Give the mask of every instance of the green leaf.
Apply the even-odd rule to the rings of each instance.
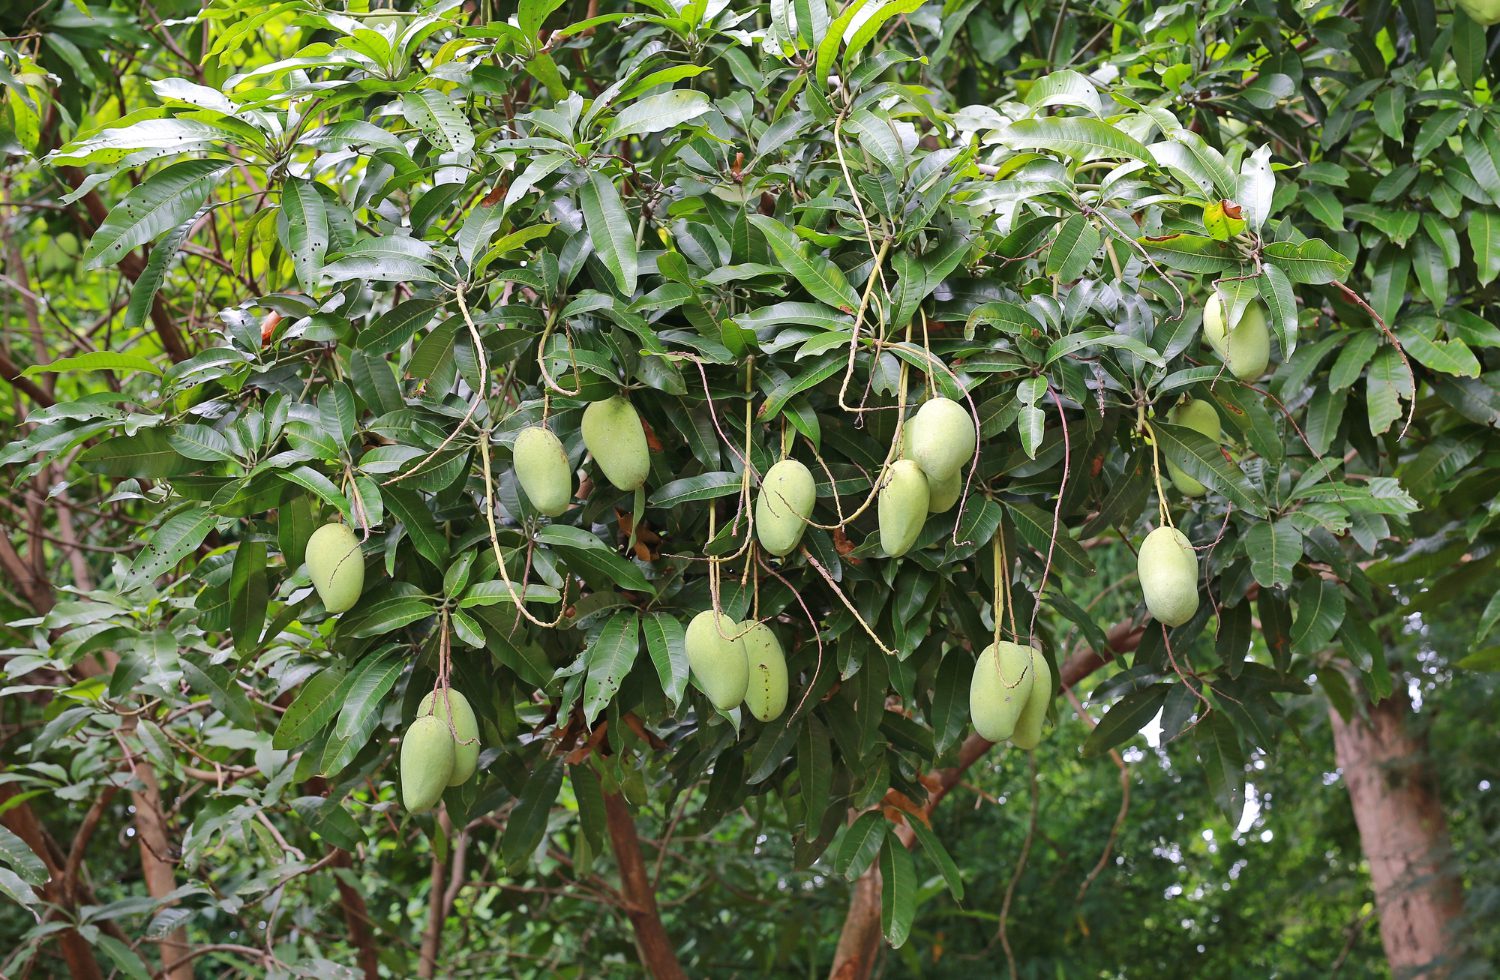
[[[689,668],[684,646],[685,630],[678,618],[666,613],[654,612],[645,614],[642,620],[642,627],[648,651],[658,675],[662,690],[675,709],[681,704],[689,675]]]
[[[1376,435],[1384,434],[1403,413],[1401,405],[1402,398],[1409,400],[1414,396],[1413,379],[1396,348],[1387,345],[1380,348],[1371,361],[1366,376],[1367,393],[1366,397],[1370,434]]]
[[[1020,120],[998,134],[1001,142],[1014,149],[1053,150],[1081,160],[1100,157],[1138,160],[1149,165],[1155,162],[1144,145],[1124,132],[1100,120],[1080,116],[1070,117],[1054,117]]]
[[[1297,609],[1291,632],[1293,653],[1314,657],[1323,652],[1337,634],[1345,616],[1346,602],[1342,591],[1337,583],[1318,578],[1309,578],[1301,584],[1296,592]]]
[[[846,31],[853,19],[866,4],[866,0],[851,0],[830,25],[826,33],[818,46],[815,64],[814,81],[821,88],[826,88],[830,71],[836,59]]]
[[[29,378],[48,373],[65,373],[104,370],[127,373],[143,372],[159,376],[162,372],[151,360],[141,355],[108,351],[92,351],[83,354],[67,357],[29,366],[21,372],[20,377]]]
[[[1487,285],[1500,275],[1500,213],[1485,208],[1477,208],[1470,212],[1467,229],[1479,281],[1483,285]]]
[[[586,724],[592,726],[598,716],[614,697],[634,663],[639,647],[638,615],[634,611],[616,615],[608,621],[585,653],[585,663],[587,670],[582,708]]]
[[[612,181],[598,171],[591,171],[587,182],[578,188],[579,200],[591,242],[600,259],[614,278],[621,292],[628,297],[633,295],[636,289],[638,270],[637,247],[631,220]]]
[[[772,217],[753,213],[748,219],[762,234],[778,260],[814,298],[826,304],[852,312],[859,306],[859,297],[840,269],[828,258],[811,252],[805,244],[797,240],[781,222]]]
[[[383,599],[359,611],[358,618],[350,620],[347,613],[340,632],[354,638],[381,636],[435,614],[437,610],[426,598],[414,596],[396,596]]]
[[[1289,518],[1281,518],[1273,523],[1263,521],[1253,525],[1244,537],[1245,550],[1251,562],[1251,570],[1256,581],[1264,588],[1287,587],[1292,583],[1294,567],[1303,555],[1303,536]]]
[[[331,239],[331,233],[327,208],[315,184],[307,180],[288,178],[283,190],[278,228],[284,229],[282,243],[292,260],[297,279],[304,292],[311,293],[318,283]]]
[[[536,534],[536,543],[562,550],[566,561],[585,577],[602,577],[622,589],[650,593],[654,590],[639,568],[626,559],[617,554],[595,535],[582,529],[568,525],[550,524]]]
[[[1193,728],[1193,741],[1214,797],[1232,827],[1238,827],[1245,805],[1244,757],[1234,725],[1222,711],[1211,711]]]
[[[229,163],[213,160],[189,160],[173,164],[152,175],[131,190],[121,202],[114,207],[96,231],[83,255],[85,267],[91,270],[118,263],[129,251],[147,243],[183,223],[201,207],[220,176],[229,169]]]
[[[887,835],[889,823],[878,809],[863,813],[845,830],[833,857],[833,870],[851,882],[860,877],[875,859]]]
[[[1063,222],[1049,250],[1046,265],[1046,274],[1065,282],[1070,282],[1081,277],[1102,244],[1102,237],[1099,231],[1085,215],[1073,215]]]
[[[511,874],[518,874],[524,870],[546,834],[549,814],[561,788],[563,769],[561,760],[554,757],[539,762],[528,777],[521,792],[516,806],[510,813],[505,825],[501,846],[504,863]]]
[[[1086,739],[1081,752],[1086,757],[1100,755],[1133,737],[1154,718],[1162,706],[1172,686],[1167,684],[1155,684],[1132,691],[1111,706]]]
[[[683,478],[667,483],[651,494],[648,503],[652,508],[673,509],[683,504],[735,494],[741,490],[742,474],[725,471],[721,471]]]
[[[126,329],[136,329],[144,324],[153,307],[156,296],[165,280],[171,264],[182,244],[198,221],[206,212],[201,208],[188,219],[160,239],[152,249],[144,268],[132,286],[124,323]]]
[[[401,111],[407,121],[417,128],[434,148],[444,153],[468,154],[474,147],[474,134],[463,114],[445,93],[430,88],[404,94],[401,98]]]
[[[19,878],[29,885],[39,887],[45,884],[50,878],[44,863],[19,836],[0,825],[0,861],[15,872]]]
[[[964,886],[959,869],[935,833],[921,820],[908,814],[907,822],[914,832],[925,853],[930,857],[937,866],[954,900],[961,902],[964,896]]]
[[[206,663],[195,663],[193,658],[184,657],[180,662],[184,678],[192,689],[200,693],[207,694],[212,704],[237,728],[254,731],[257,727],[252,706],[245,692],[240,689],[234,674],[222,666]]]
[[[1262,266],[1262,274],[1257,281],[1260,294],[1266,305],[1270,323],[1276,334],[1284,359],[1290,358],[1295,350],[1298,330],[1298,313],[1290,279],[1279,267],[1268,263]]]
[[[1276,242],[1266,246],[1264,256],[1288,275],[1291,282],[1303,284],[1322,284],[1345,280],[1352,267],[1352,261],[1319,239],[1311,239],[1299,244],[1287,242]]]
[[[604,138],[609,139],[654,134],[700,117],[713,108],[707,94],[689,89],[679,89],[652,95],[630,105],[620,112],[608,127]]]
[[[1152,259],[1169,267],[1197,274],[1225,274],[1236,267],[1235,257],[1225,243],[1209,237],[1186,234],[1178,234],[1159,238],[1139,238],[1138,243]]]
[[[346,674],[340,666],[330,666],[317,673],[304,683],[297,696],[282,715],[273,734],[272,747],[278,750],[289,751],[298,747],[321,732],[338,712],[342,703],[341,693]]]
[[[138,553],[131,567],[130,576],[137,581],[150,581],[165,573],[197,549],[217,521],[216,515],[206,507],[185,509],[174,515],[153,532],[143,549]]]
[[[881,847],[880,855],[882,915],[882,929],[887,942],[894,948],[900,948],[908,937],[916,909],[917,889],[914,863],[910,852],[894,836],[887,836]]]
[[[1237,506],[1258,515],[1265,515],[1266,506],[1259,493],[1242,471],[1226,459],[1218,443],[1191,429],[1158,421],[1153,427],[1164,455],[1189,476],[1224,496]]]
[[[359,662],[341,684],[337,696],[341,703],[333,731],[334,736],[340,739],[350,739],[361,731],[372,730],[371,719],[378,719],[383,707],[382,702],[407,666],[406,659],[394,653],[369,655]]]
[[[251,539],[241,541],[236,551],[230,584],[230,629],[236,652],[242,658],[249,656],[258,647],[264,625],[268,602],[266,569],[267,551],[265,543],[259,540]]]

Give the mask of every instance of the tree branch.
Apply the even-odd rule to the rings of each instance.
[[[608,830],[620,872],[625,911],[634,929],[639,958],[649,974],[659,980],[685,980],[686,975],[679,964],[675,951],[661,921],[654,891],[643,860],[633,816],[627,803],[618,793],[604,792],[604,800]]]

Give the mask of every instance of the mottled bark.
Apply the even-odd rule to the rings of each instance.
[[[1412,708],[1405,689],[1398,689],[1389,699],[1369,709],[1368,719],[1356,717],[1347,722],[1330,711],[1337,760],[1351,799],[1363,851],[1369,866],[1385,953],[1395,977],[1445,976],[1460,951],[1460,937],[1453,927],[1463,914],[1462,884],[1450,863],[1451,844],[1425,737],[1412,731],[1408,723]]]

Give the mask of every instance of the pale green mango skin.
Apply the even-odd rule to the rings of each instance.
[[[308,571],[313,585],[328,612],[332,614],[340,613],[353,607],[361,596],[365,575],[365,566],[358,539],[350,527],[340,523],[331,523],[318,528],[308,540],[305,552]]]
[[[1034,677],[1031,689],[1010,737],[1011,745],[1027,751],[1033,750],[1041,743],[1043,726],[1052,697],[1052,674],[1045,658],[1039,650],[1030,647],[1031,667]]]
[[[756,504],[755,516],[757,536],[762,548],[773,555],[781,558],[793,551],[799,543],[816,500],[815,481],[811,472],[803,463],[794,459],[784,459],[772,466],[763,478]]]
[[[744,703],[752,716],[763,722],[769,722],[780,716],[786,707],[788,696],[788,673],[783,649],[773,631],[765,623],[754,623],[743,639],[747,656],[748,680]]]
[[[649,450],[639,415],[629,401],[619,395],[607,399],[590,403],[584,410],[581,427],[584,444],[609,482],[621,491],[632,491],[644,485],[650,470]]]
[[[450,731],[450,736],[456,733],[453,769],[447,786],[457,786],[467,781],[476,770],[480,747],[477,719],[470,704],[462,693],[450,687],[446,693],[446,698],[437,697],[434,711],[435,692],[429,692],[419,704],[418,717],[433,715],[448,726],[448,706],[451,706],[453,722]]]
[[[905,427],[905,450],[903,455],[917,463],[930,481],[946,481],[955,476],[972,457],[977,443],[976,432],[972,418],[964,407],[950,398],[932,398],[923,404]]]
[[[684,642],[687,658],[697,685],[715,706],[724,711],[731,710],[745,699],[749,677],[748,660],[743,637],[739,637],[742,626],[720,612],[716,629],[713,610],[705,610],[694,617],[687,628]]]
[[[883,549],[889,557],[899,557],[910,549],[921,531],[929,512],[930,492],[927,478],[918,464],[912,460],[902,459],[892,464],[878,496],[877,510],[880,540]]]
[[[1153,617],[1168,626],[1179,626],[1190,620],[1196,612],[1200,602],[1197,584],[1198,568],[1196,556],[1187,538],[1175,528],[1163,526],[1152,531],[1142,543],[1138,556],[1138,575],[1146,604]]]
[[[1270,340],[1264,304],[1253,299],[1244,310],[1238,322],[1230,328],[1225,324],[1225,311],[1223,299],[1216,292],[1207,301],[1204,312],[1203,331],[1205,340],[1235,376],[1243,380],[1258,378],[1266,369],[1269,362]]]
[[[449,785],[455,762],[455,744],[446,722],[435,715],[417,717],[403,737],[400,752],[401,795],[403,804],[408,811],[413,813],[432,808],[440,799],[445,788]]]
[[[1031,648],[1007,641],[989,644],[981,653],[976,663],[971,681],[970,702],[971,719],[978,735],[992,742],[1000,742],[1011,738],[1021,714],[1028,703],[1036,679],[1032,664]]]
[[[543,426],[528,426],[517,434],[513,448],[513,462],[516,476],[528,500],[537,511],[548,517],[557,517],[566,510],[573,495],[573,474],[565,448],[556,435]]]
[[[1191,399],[1174,407],[1169,416],[1171,423],[1193,429],[1218,443],[1223,436],[1219,418],[1212,405],[1205,401]],[[1207,487],[1184,472],[1168,459],[1166,465],[1171,481],[1182,494],[1191,497],[1198,497],[1207,494]]]
[[[943,513],[951,509],[956,503],[962,494],[964,483],[964,475],[961,467],[951,478],[945,481],[935,480],[929,477],[929,514]]]
[[[1482,26],[1487,27],[1500,23],[1500,0],[1458,0],[1458,6],[1476,23]]]

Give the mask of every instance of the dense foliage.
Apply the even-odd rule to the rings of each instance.
[[[592,904],[617,905],[611,800],[637,813],[662,902],[726,913],[709,924],[664,910],[689,972],[827,968],[845,897],[831,882],[881,868],[884,936],[912,972],[950,955],[988,955],[998,907],[1049,892],[1058,919],[1115,919],[1125,892],[1107,861],[1086,906],[1072,897],[1114,835],[1115,750],[1155,720],[1164,764],[1135,787],[1160,801],[1121,831],[1141,903],[1192,880],[1140,858],[1182,813],[1232,839],[1254,783],[1318,786],[1325,707],[1352,718],[1437,655],[1444,673],[1499,666],[1484,582],[1495,571],[1495,279],[1500,273],[1500,123],[1490,101],[1484,28],[1428,4],[1131,4],[1103,7],[935,2],[430,2],[409,10],[221,0],[205,7],[51,4],[5,29],[7,321],[8,516],[5,789],[73,828],[161,792],[175,835],[168,892],[92,875],[93,901],[38,894],[48,870],[21,837],[0,835],[0,890],[20,905],[0,921],[19,938],[0,972],[20,971],[73,923],[121,973],[157,970],[141,940],[179,930],[237,966],[319,975],[355,959],[345,889],[364,889],[384,969],[415,974],[424,937],[449,922],[442,973],[482,969],[498,948],[536,975],[633,961],[630,932]],[[957,807],[929,825],[922,802],[967,735],[975,656],[999,638],[1040,647],[1057,691],[1121,656],[1087,692],[1098,726],[1083,726],[1060,695],[1034,760],[1043,797],[1090,829],[1086,848],[1054,856],[1061,885],[1033,873],[1004,888],[1026,833],[1027,756],[974,777],[1007,814],[977,834]],[[886,555],[876,501],[914,411],[940,397],[964,406],[980,436],[955,507],[931,515],[905,555]],[[790,699],[770,722],[712,705],[687,667],[686,626],[707,609],[769,624],[787,655]],[[452,685],[479,720],[478,774],[444,793],[440,812],[408,814],[399,801],[399,742],[426,694]],[[1307,855],[1333,854],[1311,963],[1376,962],[1347,814],[1298,818]],[[1161,525],[1186,533],[1196,557],[1196,610],[1169,630],[1143,606],[1133,553]],[[584,445],[584,410],[621,394],[639,411],[650,456],[644,487],[620,489]],[[786,457],[808,466],[817,499],[797,548],[768,555],[753,531],[762,476]],[[357,531],[366,573],[353,608],[330,614],[304,560],[313,530],[334,521]],[[560,438],[578,491],[550,517],[519,486],[512,457],[518,432],[540,424]],[[1207,320],[1265,319],[1271,344],[1264,372],[1205,336]],[[1007,942],[1038,971],[1058,950],[1038,916]],[[1434,647],[1416,627],[1451,602],[1475,627]],[[1493,834],[1494,809],[1457,807],[1465,842]],[[781,944],[715,944],[741,915]],[[1219,437],[1175,413],[1189,398],[1213,411]],[[1293,873],[1262,880],[1295,902]],[[1213,946],[1219,926],[1179,930]]]

